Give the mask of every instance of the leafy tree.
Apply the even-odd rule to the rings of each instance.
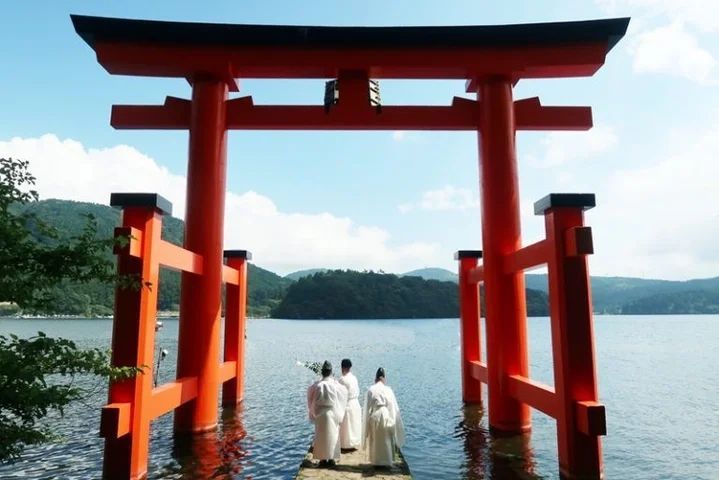
[[[104,254],[112,240],[99,240],[96,235],[94,218],[90,216],[80,234],[66,239],[55,229],[40,221],[34,215],[15,211],[17,206],[38,200],[38,193],[31,188],[35,183],[27,161],[12,159],[0,159],[0,302],[11,302],[28,309],[40,309],[57,298],[53,297],[53,288],[64,281],[86,282],[92,280],[107,280],[112,278],[111,264]],[[50,338],[40,331],[36,337],[21,339],[14,335],[0,337],[0,461],[10,460],[18,456],[25,446],[45,442],[53,437],[49,428],[37,423],[51,411],[63,412],[63,407],[72,401],[82,397],[87,393],[73,383],[75,375],[92,374],[117,380],[137,374],[139,369],[133,367],[119,368],[110,366],[108,353],[97,349],[81,350],[71,340]],[[82,298],[80,303],[88,307],[88,298]]]
[[[23,340],[12,334],[8,337],[0,335],[0,461],[6,461],[18,457],[25,446],[47,442],[55,437],[47,425],[38,425],[38,420],[44,417],[52,410],[62,413],[65,406],[72,401],[83,398],[87,392],[74,384],[75,375],[88,373],[117,380],[130,377],[136,374],[137,369],[129,367],[118,368],[109,366],[108,354],[98,349],[80,350],[71,340],[49,337],[39,331],[37,336]],[[61,377],[67,381],[60,382],[54,377]]]
[[[79,234],[65,238],[54,228],[39,220],[35,215],[27,213],[14,213],[13,207],[38,200],[38,193],[31,188],[36,182],[30,171],[28,161],[11,159],[0,159],[0,302],[14,302],[24,309],[41,310],[52,301],[52,288],[65,280],[84,282],[96,279],[112,279],[112,264],[104,254],[112,243],[112,239],[98,239],[96,233],[96,223],[93,215],[88,215],[86,224]]]

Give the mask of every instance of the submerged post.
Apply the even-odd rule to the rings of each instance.
[[[605,407],[598,402],[598,392],[595,362],[591,293],[586,256],[593,253],[591,228],[584,226],[583,212],[595,206],[594,194],[551,194],[535,203],[535,214],[545,216],[546,235],[549,246],[548,271],[554,370],[554,384],[559,406],[557,413],[557,429],[560,472],[568,478],[601,479],[603,468],[600,435],[606,435]]]
[[[244,393],[244,378],[246,325],[247,289],[247,261],[252,258],[251,253],[245,250],[226,250],[223,255],[227,260],[227,265],[238,272],[237,285],[227,283],[226,292],[224,351],[224,362],[234,362],[234,377],[223,384],[223,405],[228,406],[235,405],[243,401]]]
[[[218,417],[217,402],[220,382],[219,367],[221,315],[221,290],[222,282],[224,217],[226,179],[226,101],[228,89],[224,81],[205,79],[193,80],[189,136],[189,161],[188,165],[184,247],[203,257],[203,275],[182,273],[181,302],[178,347],[178,377],[197,376],[197,396],[195,400],[179,408],[175,416],[175,429],[181,431],[202,431],[215,429]]]
[[[123,285],[116,288],[112,340],[112,366],[145,367],[143,373],[133,378],[110,384],[107,406],[102,409],[100,434],[105,438],[105,451],[103,465],[103,479],[139,479],[147,473],[150,424],[151,420],[152,374],[159,268],[158,256],[163,214],[171,214],[172,205],[168,201],[156,194],[112,194],[110,204],[122,208],[122,227],[116,229],[116,235],[124,238],[124,246],[116,246],[115,251],[118,255],[117,272],[127,282],[139,282],[139,285]]]
[[[479,106],[480,188],[482,220],[483,256],[485,285],[489,416],[489,424],[492,429],[508,432],[523,432],[531,428],[529,407],[508,394],[506,377],[512,375],[528,376],[528,367],[526,322],[526,306],[523,271],[506,273],[503,268],[503,259],[521,248],[521,236],[518,181],[515,142],[515,125],[511,78],[493,77],[477,80],[477,91]]]
[[[461,351],[460,355],[462,382],[462,398],[465,403],[482,403],[481,381],[472,374],[472,362],[481,362],[480,293],[479,283],[470,278],[473,270],[477,268],[478,259],[482,257],[482,251],[474,250],[461,250],[455,253],[455,259],[459,261],[459,270],[458,275],[459,287]]]

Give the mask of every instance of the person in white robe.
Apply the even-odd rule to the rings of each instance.
[[[313,443],[313,458],[320,460],[320,467],[333,466],[339,460],[341,451],[339,431],[341,422],[344,417],[347,400],[347,389],[332,377],[332,366],[329,361],[325,361],[321,370],[322,379],[313,383],[307,390],[307,400],[309,419],[314,423],[315,431]]]
[[[358,399],[359,395],[359,387],[357,379],[351,372],[352,364],[351,359],[343,359],[341,363],[342,375],[338,380],[348,391],[348,399],[346,411],[340,428],[341,450],[355,450],[359,448],[361,444],[362,414],[362,410]]]
[[[383,368],[379,368],[377,372],[374,385],[369,388],[365,400],[365,405],[363,411],[363,427],[362,448],[366,451],[369,462],[376,466],[392,466],[394,462],[394,454],[396,449],[403,446],[405,439],[404,427],[396,398],[391,388],[385,384],[385,373]]]

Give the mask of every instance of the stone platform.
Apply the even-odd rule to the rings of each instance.
[[[395,453],[395,463],[393,467],[374,467],[368,463],[364,452],[359,450],[348,453],[342,453],[340,460],[334,468],[318,468],[318,461],[312,459],[311,448],[302,463],[295,479],[300,480],[350,480],[368,478],[372,478],[376,480],[411,480],[410,470],[399,450]]]

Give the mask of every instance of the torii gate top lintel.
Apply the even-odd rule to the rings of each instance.
[[[511,74],[520,78],[582,76],[592,75],[603,63],[604,57],[626,32],[629,18],[582,21],[478,26],[425,26],[347,27],[219,24],[138,20],[72,15],[75,31],[97,52],[99,62],[112,74],[187,77],[210,67],[229,69],[222,72],[244,78],[334,78],[341,69],[365,70],[374,78],[467,78],[483,74]],[[183,51],[183,56],[172,55],[172,51]]]

